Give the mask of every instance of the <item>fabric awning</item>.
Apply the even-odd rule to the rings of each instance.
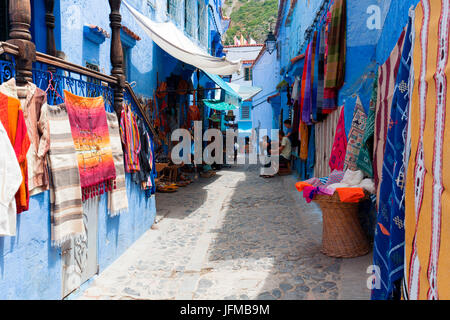
[[[242,100],[241,96],[234,90],[232,88],[229,83],[223,80],[220,76],[206,72],[202,73],[207,77],[223,90],[224,95],[221,95],[221,100],[227,103],[236,105],[240,105]]]
[[[180,30],[171,22],[158,23],[150,19],[136,10],[130,5],[126,1],[122,1],[125,6],[132,14],[138,23],[159,47],[175,58],[186,63],[194,66],[204,71],[217,75],[230,75],[239,71],[241,67],[241,61],[232,61],[228,60],[224,57],[220,58],[211,56],[205,52],[192,41]]]
[[[234,110],[238,109],[238,107],[234,105],[228,103],[213,99],[205,99],[203,101],[206,106],[212,109],[222,111]]]
[[[255,96],[262,91],[262,88],[251,86],[240,85],[235,83],[228,83],[228,84],[242,99],[244,101],[251,99]]]

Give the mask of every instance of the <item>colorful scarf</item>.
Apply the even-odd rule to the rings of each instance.
[[[378,195],[381,181],[382,167],[383,166],[384,152],[388,126],[394,91],[396,78],[398,73],[398,69],[400,64],[401,52],[405,35],[405,31],[403,31],[389,58],[378,70],[378,88],[375,125],[374,134],[374,159],[373,163],[374,171],[374,179]],[[378,197],[377,199],[377,208],[378,206]]]
[[[329,164],[331,171],[338,170],[343,170],[344,166],[345,159],[348,142],[347,144],[347,136],[345,130],[345,120],[344,107],[342,107],[336,130],[335,138],[334,141],[330,157]]]
[[[87,98],[74,95],[67,91],[64,91],[65,101],[71,127],[72,135],[76,151],[80,176],[80,181],[83,194],[83,201],[113,190],[115,183],[116,174],[110,142],[106,113],[104,103],[102,97],[91,98]]]
[[[132,173],[140,170],[139,155],[141,147],[140,138],[136,118],[131,109],[131,106],[127,104],[124,104],[121,114],[120,126],[120,130],[122,142],[124,147],[125,163],[125,168],[127,173]]]
[[[137,122],[140,138],[141,145],[141,149],[139,155],[140,166],[141,170],[132,174],[133,181],[140,186],[142,190],[151,190],[153,187],[153,162],[152,141],[143,121],[138,118]]]
[[[357,164],[358,168],[362,170],[368,177],[373,178],[373,139],[375,128],[375,112],[377,95],[378,87],[378,76],[376,76],[373,87],[372,95],[370,103],[370,107],[365,134],[364,135],[362,145],[359,156],[357,160]]]
[[[344,167],[345,170],[351,170],[356,171],[358,170],[356,162],[359,156],[360,151],[362,147],[363,139],[365,133],[367,122],[367,117],[365,113],[359,97],[358,97],[356,102],[354,114],[352,122],[352,126],[349,133],[348,142]]]
[[[344,83],[346,48],[346,25],[347,21],[346,17],[347,15],[346,0],[336,0],[331,9],[331,22],[329,27],[328,42],[327,69],[325,76],[325,88],[332,89],[340,89]]]
[[[450,157],[448,152],[450,143],[450,127],[447,108],[450,104],[450,95],[447,87],[450,76],[449,53],[449,0],[438,1],[422,0],[416,9],[415,16],[414,70],[415,78],[410,110],[411,136],[411,153],[406,181],[405,220],[405,238],[406,276],[409,299],[450,300],[450,283],[449,279],[450,251],[448,247],[450,240],[449,197]]]
[[[310,178],[314,176],[314,169],[316,160],[316,156],[315,135],[315,127],[316,126],[312,125],[308,127],[309,137],[308,152],[308,156],[306,166],[306,170],[307,178]]]
[[[82,195],[80,185],[80,178],[76,152],[72,136],[70,123],[65,104],[57,106],[44,105],[42,111],[41,120],[48,123],[50,134],[50,148],[48,154],[48,162],[50,173],[50,191],[51,213],[51,236],[53,245],[61,246],[67,241],[75,237],[85,237],[85,232],[83,220]]]
[[[116,114],[107,112],[106,114],[107,118],[109,133],[114,164],[116,172],[116,188],[109,192],[108,195],[109,213],[111,218],[127,211],[129,206],[127,194],[124,161],[124,155],[122,150],[122,146],[120,133],[118,120]]]
[[[405,205],[404,201],[405,197],[405,172],[404,153],[406,145],[406,135],[407,131],[410,94],[408,86],[410,76],[411,60],[411,41],[410,37],[412,25],[410,20],[405,39],[400,67],[396,83],[393,104],[391,111],[391,123],[388,130],[380,191],[379,195],[380,203],[377,214],[377,227],[375,235],[373,264],[379,267],[381,288],[372,290],[372,300],[400,299],[400,285],[398,281],[403,278],[404,270],[404,255],[405,233],[404,225]]]

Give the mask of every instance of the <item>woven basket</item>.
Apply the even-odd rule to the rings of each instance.
[[[313,200],[320,205],[323,215],[322,253],[330,257],[349,258],[359,257],[365,255],[370,251],[370,247],[366,237],[361,227],[358,215],[359,203],[345,203],[341,202],[337,193],[332,196],[320,195],[316,195]]]

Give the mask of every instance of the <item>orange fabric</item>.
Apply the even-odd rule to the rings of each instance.
[[[23,112],[20,106],[20,100],[6,96],[0,93],[0,112],[2,115],[0,119],[8,134],[12,145],[15,151],[18,162],[21,169],[23,181],[15,197],[16,197],[17,214],[28,210],[29,204],[28,175],[28,169],[26,156],[30,146],[30,140],[28,135]],[[5,115],[7,112],[7,118]]]
[[[366,196],[365,195],[363,188],[337,188],[336,191],[338,194],[341,201],[341,202],[350,203],[357,203]]]
[[[297,182],[295,186],[296,186],[296,189],[300,192],[302,192],[303,191],[305,187],[311,186],[312,188],[312,185],[302,181],[301,182]]]

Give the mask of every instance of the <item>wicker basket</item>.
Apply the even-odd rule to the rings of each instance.
[[[352,258],[365,255],[370,252],[370,247],[366,237],[361,227],[358,215],[359,203],[345,203],[341,202],[337,193],[332,196],[320,195],[316,195],[313,200],[320,205],[323,215],[322,253],[328,256],[344,258]]]

